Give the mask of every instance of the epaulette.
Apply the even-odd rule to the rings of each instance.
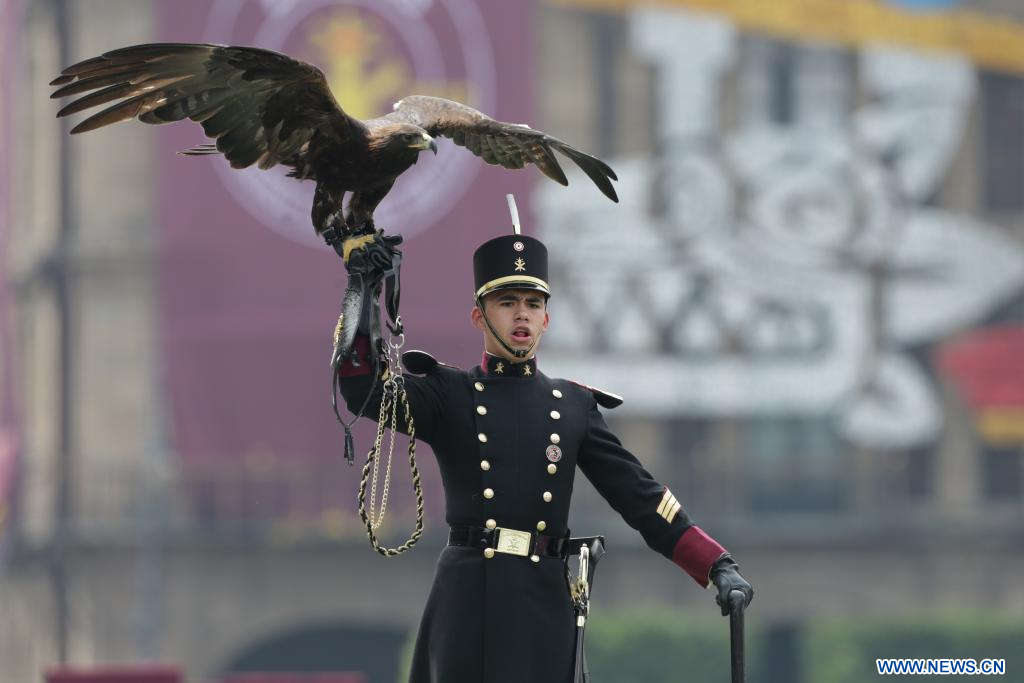
[[[419,350],[410,350],[402,354],[402,362],[405,368],[412,373],[421,375],[429,373],[439,366],[450,367],[455,367],[440,362],[427,352]]]
[[[597,402],[600,406],[610,409],[617,407],[624,402],[623,397],[583,383],[573,380],[566,380],[589,391],[594,395]]]

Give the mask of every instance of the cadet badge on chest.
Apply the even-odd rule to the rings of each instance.
[[[562,457],[562,452],[559,446],[552,444],[547,447],[545,454],[548,460],[553,463],[556,463],[560,461]]]

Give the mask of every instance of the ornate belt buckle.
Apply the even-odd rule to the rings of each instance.
[[[531,543],[531,534],[527,532],[504,528],[499,528],[498,543],[495,549],[497,552],[515,555],[525,557],[529,555]]]

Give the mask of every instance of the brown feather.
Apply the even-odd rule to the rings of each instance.
[[[612,169],[603,162],[541,132],[522,125],[498,121],[466,105],[441,98],[414,95],[403,98],[385,119],[412,122],[422,127],[432,135],[449,137],[458,145],[466,148],[486,162],[514,169],[533,163],[548,177],[564,186],[569,183],[553,151],[558,150],[579,166],[606,196],[618,202],[611,180],[617,179]]]
[[[496,165],[500,164],[497,151],[490,136],[481,136],[481,157],[488,163]]]
[[[98,91],[74,101],[59,110],[57,116],[61,117],[71,114],[121,98],[141,95],[188,78],[187,74],[149,81],[140,84],[128,83],[120,83]]]
[[[77,134],[97,129],[110,124],[131,119],[148,109],[149,103],[158,96],[150,94],[129,99],[114,105],[88,118],[71,129],[70,134]]]
[[[138,68],[103,73],[78,80],[68,76],[69,81],[74,80],[67,85],[55,91],[50,95],[51,99],[61,98],[75,95],[109,85],[132,83],[140,76],[144,75],[144,71]]]
[[[617,193],[608,178],[615,178],[614,172],[599,160],[583,153],[563,143],[557,142],[553,146],[574,161],[581,170],[595,183],[602,193],[614,201],[618,201]]]
[[[113,105],[79,123],[72,132],[81,133],[135,117],[148,124],[160,124],[190,118],[199,122],[233,165],[244,166],[257,163],[266,168],[288,159],[293,168],[302,167],[308,176],[308,142],[320,131],[320,145],[335,146],[338,155],[347,155],[345,144],[366,135],[365,124],[346,115],[333,99],[322,72],[308,64],[268,50],[201,44],[150,44],[117,49],[67,67],[53,83],[60,86],[53,96],[83,95],[60,110],[59,115],[66,116],[114,101]],[[315,151],[316,158],[331,159]]]
[[[545,175],[564,186],[568,186],[568,181],[560,165],[548,146],[540,142],[535,142],[527,146],[532,158]]]

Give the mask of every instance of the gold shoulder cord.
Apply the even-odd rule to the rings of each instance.
[[[383,393],[375,441],[367,456],[363,470],[359,493],[359,514],[374,550],[385,556],[394,556],[407,552],[419,539],[424,529],[424,507],[422,485],[415,458],[415,429],[402,374],[399,351],[404,344],[404,334],[400,334],[397,343],[390,341],[386,344],[387,363],[384,370]],[[383,522],[388,502],[392,464],[399,409],[404,411],[409,442],[408,455],[412,481],[416,500],[416,518],[414,530],[406,542],[395,548],[382,546],[375,532]],[[381,496],[378,504],[377,488],[385,429],[390,430],[387,456]],[[369,511],[366,505],[366,495],[368,485],[370,489]]]

